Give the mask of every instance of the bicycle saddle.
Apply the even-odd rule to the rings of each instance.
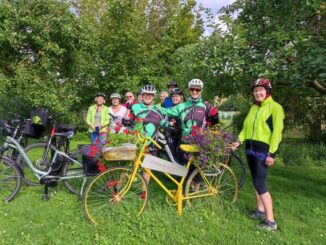
[[[75,131],[70,131],[66,132],[59,132],[55,133],[55,136],[60,136],[61,137],[68,138],[68,139],[73,137],[75,133],[73,132]]]
[[[198,153],[200,151],[200,147],[195,144],[181,144],[180,147],[181,150],[187,153]]]

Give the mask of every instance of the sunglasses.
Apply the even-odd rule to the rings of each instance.
[[[197,92],[201,92],[201,89],[197,88],[190,88],[189,90],[192,92],[196,91]]]
[[[126,96],[126,98],[132,98],[132,96]]]

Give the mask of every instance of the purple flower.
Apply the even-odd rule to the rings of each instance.
[[[208,157],[207,156],[203,156],[205,157],[202,157],[201,161],[205,163],[206,162],[208,161]]]

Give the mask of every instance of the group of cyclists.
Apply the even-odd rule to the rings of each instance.
[[[153,104],[157,91],[154,86],[149,84],[142,87],[138,101],[135,101],[133,94],[130,92],[126,92],[126,99],[125,103],[121,103],[122,97],[117,93],[111,94],[110,98],[112,105],[109,107],[105,106],[106,97],[104,93],[98,93],[95,99],[96,104],[89,107],[86,120],[89,128],[89,134],[92,144],[96,143],[105,144],[108,132],[115,133],[122,133],[132,129],[140,129],[142,133],[151,138],[155,138],[160,128],[167,128],[172,132],[171,136],[174,140],[172,150],[176,155],[178,146],[182,141],[182,136],[186,136],[190,134],[193,127],[198,127],[202,128],[218,123],[218,109],[202,99],[202,90],[205,84],[199,79],[193,79],[188,83],[189,99],[185,102],[185,97],[182,90],[175,81],[168,82],[167,87],[169,92],[160,92],[160,104]],[[180,160],[180,155],[175,157]]]
[[[137,102],[131,92],[126,93],[126,102],[121,104],[122,97],[117,93],[113,93],[110,97],[113,106],[108,107],[104,105],[106,98],[105,93],[98,93],[95,99],[96,104],[89,107],[86,121],[89,128],[89,133],[92,143],[105,144],[108,131],[115,133],[125,132],[131,129],[141,129],[141,133],[155,139],[160,128],[170,129],[172,139],[170,147],[175,159],[181,164],[185,164],[185,155],[178,147],[183,141],[183,136],[189,136],[193,129],[203,128],[219,123],[218,109],[202,98],[204,84],[202,80],[195,78],[188,82],[189,99],[185,101],[185,95],[174,80],[167,83],[168,92],[160,92],[160,104],[153,104],[157,92],[156,88],[149,84],[144,86],[137,95]],[[283,107],[271,98],[272,83],[266,78],[260,78],[251,83],[252,94],[255,102],[252,106],[245,120],[238,140],[232,144],[232,149],[236,150],[243,142],[254,187],[256,200],[256,210],[250,213],[249,217],[255,219],[263,219],[258,227],[270,231],[278,229],[274,219],[271,196],[266,186],[268,167],[273,165],[276,152],[281,141],[282,137],[284,114]],[[155,146],[149,146],[150,153],[155,155]],[[150,176],[144,176],[148,183]]]

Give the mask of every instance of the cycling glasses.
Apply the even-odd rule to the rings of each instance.
[[[196,91],[197,92],[201,92],[201,89],[199,88],[190,88],[189,90],[192,92]]]

